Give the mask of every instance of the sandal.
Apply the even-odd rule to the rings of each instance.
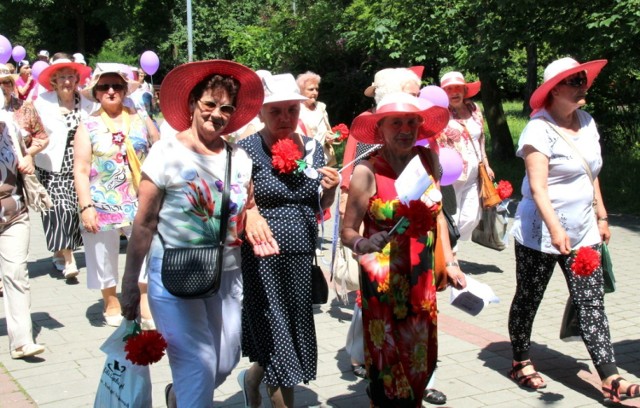
[[[625,381],[624,377],[618,377],[612,381],[610,388],[602,386],[602,389],[605,399],[615,403],[620,402],[620,381]],[[640,385],[636,384],[630,384],[627,389],[624,395],[628,398],[635,398],[640,396]]]
[[[367,375],[366,369],[364,365],[360,365],[356,364],[352,366],[352,372],[356,377],[360,378],[365,379]]]
[[[533,363],[529,360],[520,362],[513,365],[511,370],[509,373],[510,378],[516,382],[520,387],[535,390],[546,388],[547,385],[541,375],[536,371],[532,373],[528,374],[523,374],[517,375],[521,370],[529,366],[533,367]],[[538,380],[543,381],[538,384],[534,384],[534,380]]]
[[[438,390],[434,389],[427,389],[425,395],[423,399],[426,402],[430,404],[437,405],[442,405],[446,404],[447,398],[445,394]]]

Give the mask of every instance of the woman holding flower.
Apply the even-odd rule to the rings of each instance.
[[[405,93],[391,93],[382,98],[378,104],[375,113],[365,112],[356,117],[351,127],[352,134],[359,142],[369,144],[382,144],[382,148],[354,168],[342,231],[342,242],[359,255],[362,309],[367,376],[369,380],[368,394],[374,407],[421,407],[423,395],[435,368],[437,357],[437,302],[433,271],[434,263],[435,231],[438,223],[446,231],[446,222],[441,212],[442,202],[439,188],[440,166],[437,154],[421,146],[415,146],[416,140],[434,137],[446,126],[448,119],[447,110]],[[418,161],[427,173],[430,187],[417,199],[404,204],[399,201],[395,182],[412,160]],[[466,279],[454,261],[447,233],[442,235],[442,240],[448,278],[452,285],[458,288],[466,286]],[[364,222],[364,233],[360,236],[360,228]]]
[[[283,74],[263,77],[265,97],[260,116],[265,126],[261,131],[238,142],[253,160],[253,186],[257,206],[247,211],[246,238],[242,248],[242,267],[245,297],[249,300],[243,304],[243,352],[255,364],[240,374],[239,380],[244,392],[246,406],[260,407],[260,382],[265,381],[273,407],[294,407],[294,386],[301,382],[307,383],[315,379],[317,364],[317,348],[311,299],[311,272],[318,231],[316,214],[331,206],[340,177],[335,169],[326,166],[321,145],[311,138],[295,133],[301,102],[307,99],[301,95],[292,74]],[[270,257],[260,257],[265,251],[275,249],[280,253]]]
[[[263,85],[254,71],[233,61],[212,60],[184,64],[172,70],[163,80],[161,106],[165,119],[178,132],[175,138],[164,138],[155,145],[143,165],[139,194],[139,208],[128,248],[123,285],[123,315],[130,320],[137,318],[140,296],[137,283],[139,271],[148,253],[149,259],[149,303],[158,329],[168,344],[167,350],[173,381],[166,389],[167,399],[174,393],[179,407],[213,407],[214,389],[223,383],[240,359],[242,291],[242,280],[240,248],[247,207],[253,204],[251,189],[251,160],[244,150],[226,142],[221,135],[233,132],[247,124],[257,115],[263,100]],[[174,296],[163,285],[161,273],[165,248],[183,248],[213,244],[220,241],[221,233],[225,237],[220,287],[217,293],[205,298],[188,299]],[[229,210],[226,230],[220,232],[224,189],[229,190]],[[230,168],[230,185],[224,186],[227,164]]]
[[[509,330],[513,354],[511,378],[524,388],[537,389],[546,387],[545,381],[532,365],[529,353],[531,332],[534,318],[556,264],[560,266],[566,278],[571,299],[577,312],[580,333],[601,380],[604,397],[617,402],[621,393],[631,397],[640,396],[640,386],[628,382],[618,375],[604,303],[604,285],[603,272],[598,260],[580,255],[585,247],[599,251],[603,241],[608,242],[610,235],[606,211],[599,186],[598,174],[602,166],[598,132],[593,118],[580,108],[585,105],[586,92],[607,61],[597,60],[581,64],[570,58],[563,58],[550,63],[544,71],[544,81],[531,96],[532,118],[520,137],[517,155],[525,160],[526,173],[522,186],[523,198],[518,207],[512,232],[516,241],[515,248],[517,285],[509,316]],[[597,268],[584,268],[590,264]]]

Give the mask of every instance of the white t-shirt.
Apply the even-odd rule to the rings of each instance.
[[[554,123],[551,117],[544,109],[535,115],[522,132],[516,154],[520,157],[524,157],[524,146],[529,145],[549,158],[548,183],[548,194],[553,208],[560,222],[570,239],[572,249],[599,243],[601,240],[593,207],[594,191],[592,182],[584,167],[582,160],[563,138],[558,135],[541,116]],[[523,198],[518,207],[512,231],[515,240],[525,246],[548,254],[559,254],[558,250],[552,245],[549,231],[540,216],[532,196],[528,176],[525,175],[521,190]],[[580,129],[576,137],[567,134],[577,148],[589,167],[594,178],[598,176],[602,166],[602,161],[598,130],[593,119],[587,112],[577,110],[580,123]]]
[[[164,190],[164,196],[159,215],[158,232],[162,235],[166,247],[182,247],[210,245],[217,241],[220,227],[220,208],[226,168],[226,149],[217,155],[202,155],[192,151],[175,138],[167,138],[159,141],[154,145],[142,166],[142,172],[148,176],[158,188]],[[231,143],[232,151],[230,206],[228,225],[224,255],[224,269],[240,268],[240,235],[243,229],[248,189],[251,177],[252,161],[244,150]],[[162,257],[163,251],[162,245],[156,234],[150,251],[152,257]]]

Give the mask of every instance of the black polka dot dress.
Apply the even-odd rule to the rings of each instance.
[[[315,379],[317,364],[317,348],[311,296],[311,269],[318,232],[315,213],[319,212],[319,180],[310,178],[301,173],[280,174],[273,167],[271,153],[258,133],[242,140],[238,144],[246,150],[253,161],[252,177],[256,202],[260,212],[267,221],[280,247],[280,255],[263,258],[255,257],[252,248],[245,239],[242,249],[242,267],[244,286],[244,298],[242,316],[243,337],[242,342],[243,354],[254,362],[258,362],[265,370],[264,382],[270,386],[291,387],[301,382],[307,383]],[[317,169],[325,165],[322,147],[317,142],[313,157],[313,167]],[[314,139],[302,137],[305,144]]]

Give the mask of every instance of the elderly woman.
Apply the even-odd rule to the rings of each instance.
[[[509,330],[513,354],[511,378],[523,387],[534,389],[545,388],[546,384],[531,362],[529,353],[531,331],[534,318],[556,264],[562,269],[569,289],[570,296],[577,313],[580,333],[600,377],[605,398],[617,402],[622,394],[631,397],[640,396],[640,385],[631,384],[618,375],[604,303],[604,284],[602,266],[597,267],[589,276],[576,275],[571,268],[576,258],[575,250],[584,246],[599,250],[603,241],[608,242],[610,235],[606,211],[599,185],[598,174],[602,166],[598,132],[593,118],[580,108],[585,105],[586,92],[607,61],[597,60],[581,64],[570,58],[563,58],[550,63],[544,71],[544,81],[531,96],[530,104],[535,113],[520,137],[517,155],[524,158],[526,173],[522,186],[523,198],[518,207],[512,231],[516,242],[515,247],[517,285],[509,316]]]
[[[245,151],[225,142],[221,135],[238,130],[258,114],[263,98],[262,83],[256,74],[248,68],[230,61],[213,60],[184,64],[171,71],[163,81],[161,106],[165,118],[178,133],[175,138],[164,138],[155,145],[144,164],[139,196],[140,204],[128,250],[123,285],[123,313],[127,319],[136,319],[139,296],[136,283],[140,267],[149,252],[149,300],[158,329],[168,343],[168,353],[178,407],[213,407],[213,390],[223,382],[240,360],[242,289],[242,274],[240,268],[240,237],[243,231],[247,205],[253,205],[251,190],[251,160]],[[218,241],[221,233],[224,237],[223,268],[219,292],[209,297],[194,299],[178,298],[167,291],[161,279],[164,247],[186,247],[194,245],[210,245]],[[224,190],[230,191],[230,206],[226,231],[221,231],[221,205]],[[228,165],[230,170],[230,185],[223,185]]]
[[[301,107],[299,117],[299,130],[304,134],[317,140],[323,148],[325,159],[327,166],[333,166],[337,164],[335,153],[333,146],[335,135],[332,133],[325,104],[317,100],[319,93],[319,87],[321,78],[318,74],[308,71],[297,76],[296,82],[300,90],[301,95],[308,98],[301,102]]]
[[[405,93],[395,93],[385,96],[378,104],[375,113],[366,112],[356,117],[351,128],[352,135],[365,144],[382,144],[382,148],[356,167],[352,177],[342,232],[342,241],[359,256],[366,367],[369,380],[368,393],[373,407],[421,407],[426,386],[435,368],[437,356],[437,306],[433,272],[436,222],[446,231],[446,222],[441,212],[441,195],[439,190],[440,166],[437,154],[415,144],[418,139],[433,137],[444,128],[448,119],[447,110]],[[414,161],[426,171],[428,188],[419,199],[404,205],[399,201],[395,183],[405,168]],[[454,287],[466,286],[465,278],[454,261],[447,234],[437,238],[442,240],[448,278]],[[385,328],[383,333],[375,332],[376,327]],[[359,234],[364,221],[364,235]]]
[[[48,91],[43,93],[33,102],[49,137],[49,145],[36,156],[36,163],[39,179],[51,197],[53,204],[52,208],[42,213],[42,219],[48,250],[53,252],[53,263],[56,269],[61,272],[66,279],[71,279],[78,275],[78,269],[72,252],[83,245],[79,227],[78,202],[73,180],[74,148],[74,138],[79,122],[95,109],[95,104],[81,96],[77,89],[77,83],[90,75],[90,68],[63,58],[56,61],[41,72],[38,81]]]
[[[124,99],[137,86],[135,82],[129,82],[121,64],[99,63],[89,84],[82,92],[85,97],[100,104],[100,109],[82,121],[75,136],[74,175],[81,221],[87,271],[87,288],[101,290],[104,303],[103,315],[108,326],[119,326],[121,319],[121,308],[116,293],[118,278],[118,261],[120,234],[129,236],[138,205],[137,190],[140,177],[140,164],[147,155],[151,143],[157,139],[156,128],[143,110],[135,111],[124,106]],[[143,318],[149,321],[151,317],[144,301]],[[146,282],[143,273],[142,283]]]
[[[4,286],[3,298],[10,349],[10,354],[13,359],[20,359],[36,355],[45,351],[44,346],[34,343],[30,310],[31,295],[27,265],[30,232],[29,215],[23,195],[22,183],[19,174],[34,174],[33,158],[26,153],[26,148],[20,140],[18,129],[8,112],[0,110],[0,173],[2,177],[0,181],[0,280]],[[20,155],[25,157],[19,160]]]
[[[481,164],[485,166],[490,177],[494,177],[493,171],[489,166],[488,160],[485,149],[484,120],[479,107],[469,99],[478,94],[481,85],[479,81],[467,83],[461,73],[453,71],[446,74],[441,78],[441,86],[449,96],[449,105],[450,119],[448,125],[437,140],[441,147],[451,147],[460,153],[463,160],[463,171],[460,177],[453,184],[456,201],[456,210],[454,218],[460,233],[460,240],[468,241],[471,237],[473,231],[480,221],[481,213],[481,206],[478,187],[478,168]]]
[[[294,407],[294,386],[301,382],[307,383],[316,378],[317,350],[311,294],[311,270],[318,231],[316,215],[330,206],[334,199],[339,176],[336,170],[326,166],[321,145],[312,139],[295,132],[302,101],[308,99],[299,93],[299,89],[291,73],[263,77],[265,97],[260,116],[265,126],[261,131],[240,141],[239,145],[246,149],[253,162],[253,187],[257,206],[248,210],[245,242],[242,248],[242,268],[246,297],[252,300],[244,303],[242,316],[243,332],[242,351],[255,364],[240,374],[239,380],[244,392],[246,406],[260,406],[260,382],[265,381],[273,407]],[[279,250],[276,256],[260,257],[264,250]],[[306,170],[299,167],[300,160],[305,163]]]

